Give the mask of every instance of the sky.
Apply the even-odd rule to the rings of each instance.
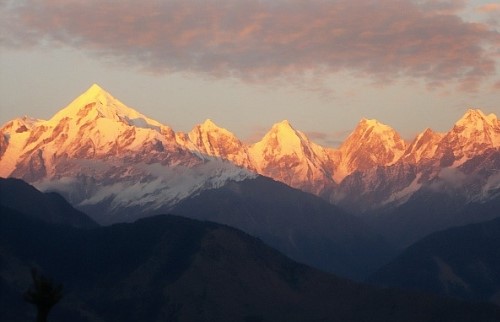
[[[115,0],[0,0],[0,125],[20,115],[48,119],[94,83],[98,84],[128,106],[178,131],[187,131],[208,118],[249,143],[259,140],[272,125],[285,119],[317,143],[335,147],[351,132],[362,118],[373,118],[393,127],[408,141],[428,127],[441,132],[448,131],[468,108],[481,108],[486,114],[493,113],[500,117],[500,3],[492,1],[438,0],[240,0]]]

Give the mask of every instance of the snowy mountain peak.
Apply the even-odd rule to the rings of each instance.
[[[217,137],[224,136],[231,137],[236,139],[235,135],[226,129],[218,126],[211,119],[207,119],[201,124],[197,125],[190,131],[188,135],[190,139],[194,142],[198,140],[202,137],[208,138],[208,136],[212,137]]]
[[[273,127],[277,127],[278,128],[282,127],[287,128],[292,128],[292,126],[289,121],[285,119],[280,122],[274,124]]]
[[[84,96],[85,95],[89,97],[97,97],[101,95],[105,95],[108,94],[102,87],[95,83],[91,85],[88,90],[84,92]]]
[[[443,137],[443,134],[434,132],[432,129],[428,128],[418,135],[408,147],[405,152],[404,159],[406,162],[417,163],[424,159],[431,159],[435,153],[439,143]]]
[[[8,122],[2,126],[1,131],[5,133],[15,132],[16,133],[21,133],[29,130],[35,126],[37,124],[43,120],[41,120],[32,118],[27,116],[22,116],[24,117],[14,119]]]
[[[442,135],[442,134],[435,132],[431,129],[430,128],[426,128],[422,133],[418,134],[413,143],[417,143],[426,142],[430,139],[436,137],[441,137]]]
[[[53,118],[49,120],[49,124],[55,125],[65,118],[72,119],[93,119],[104,118],[113,120],[137,127],[146,128],[150,128],[158,130],[161,126],[160,123],[145,116],[133,109],[128,107],[103,89],[98,84],[93,84],[90,88],[73,101],[66,107],[57,113]]]
[[[281,133],[284,135],[289,135],[296,136],[297,132],[287,119],[282,121],[274,124],[273,125],[268,133]]]
[[[281,155],[286,154],[292,154],[297,151],[301,150],[301,146],[309,141],[305,135],[298,131],[294,129],[288,121],[285,120],[278,123],[274,124],[270,130],[266,134],[261,141],[257,142],[254,146],[259,146],[267,150],[271,149],[271,150],[279,151]]]
[[[200,126],[201,128],[208,129],[219,129],[220,127],[215,124],[211,119],[206,119]]]
[[[468,162],[474,158],[490,155],[491,161],[497,162],[500,144],[500,123],[494,114],[486,115],[478,109],[469,109],[448,133],[442,134],[427,129],[407,145],[394,129],[374,119],[361,119],[355,129],[338,149],[333,150],[319,146],[285,120],[273,125],[260,141],[252,145],[245,145],[232,133],[208,119],[197,125],[188,133],[176,133],[169,127],[159,123],[126,106],[98,85],[94,84],[47,122],[24,117],[7,122],[0,130],[0,177],[18,177],[33,183],[44,184],[50,181],[72,195],[72,200],[82,205],[106,203],[112,207],[132,199],[134,205],[148,204],[174,203],[202,189],[218,186],[218,182],[225,182],[247,176],[252,172],[267,176],[297,188],[337,201],[352,198],[344,205],[362,208],[358,203],[367,196],[368,208],[408,197],[427,181],[436,179],[442,168],[482,165],[480,161]],[[499,184],[495,181],[487,181],[489,191],[496,191]],[[484,167],[491,174],[498,166],[493,163]]]
[[[406,144],[396,131],[390,127],[376,120],[370,119],[362,119],[357,126],[340,147],[339,150],[342,156],[339,168],[346,176],[356,170],[365,170],[379,166],[386,166],[395,163],[403,155],[406,148]]]
[[[461,119],[456,122],[451,132],[464,137],[475,138],[479,135],[486,138],[487,136],[491,142],[496,142],[500,133],[500,123],[498,120],[496,115],[492,113],[486,116],[481,110],[477,109],[469,109],[464,115]]]
[[[366,131],[370,130],[370,132],[379,133],[377,134],[388,133],[393,133],[397,132],[394,129],[387,125],[382,123],[375,119],[368,119],[362,118],[364,119],[361,119],[355,131]]]
[[[488,149],[500,147],[500,123],[495,115],[491,114],[487,116],[480,110],[476,109],[469,109],[460,120],[456,122],[452,130],[448,132],[441,142],[437,150],[437,155],[443,165],[457,167],[473,157],[483,153]]]
[[[322,190],[327,184],[333,184],[333,180],[332,176],[333,170],[329,168],[331,161],[328,154],[325,149],[310,141],[304,133],[294,129],[288,121],[284,121],[274,124],[262,139],[248,148],[248,152],[253,165],[257,172],[264,175],[285,183],[291,186],[316,193]]]
[[[89,91],[96,91],[96,92],[98,91],[102,92],[104,91],[101,86],[100,87],[97,83],[93,83],[88,90]]]
[[[197,125],[186,135],[178,134],[177,137],[179,143],[188,149],[201,152],[203,155],[212,156],[228,160],[239,166],[251,168],[245,146],[242,143],[234,134],[227,130],[218,126],[211,120],[207,119],[204,123]]]
[[[354,131],[353,131],[339,149],[345,150],[354,144],[355,145],[370,145],[372,142],[377,144],[381,143],[389,147],[395,147],[399,149],[404,148],[405,143],[404,142],[396,131],[391,127],[373,119],[362,119],[358,124]]]
[[[374,119],[370,119],[362,118],[359,123],[368,126],[374,126],[383,125],[378,120]]]
[[[490,116],[486,116],[481,110],[477,109],[470,109],[466,111],[466,113],[454,124],[457,126],[466,126],[483,122],[485,122],[488,124],[492,125],[495,120],[496,120],[496,116],[493,114],[488,115]]]

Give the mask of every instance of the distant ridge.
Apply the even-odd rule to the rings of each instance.
[[[282,322],[331,321],[417,322],[438,320],[442,322],[492,322],[500,319],[500,310],[496,306],[482,303],[476,304],[388,289],[383,290],[341,279],[318,271],[292,261],[255,239],[235,229],[220,225],[172,216],[158,216],[140,220],[132,224],[121,224],[89,230],[84,230],[44,223],[8,208],[0,207],[0,239],[1,243],[0,260],[2,267],[0,273],[0,320],[14,322],[34,320],[34,310],[29,304],[21,300],[22,294],[30,285],[29,272],[32,265],[64,286],[64,296],[51,312],[50,322],[139,321],[177,321],[181,322],[200,321],[271,321]]]
[[[409,202],[422,203],[424,198],[438,204],[425,204],[430,208],[450,203],[459,208],[472,203],[483,203],[500,197],[500,122],[495,114],[485,115],[480,109],[469,109],[447,133],[436,133],[428,128],[411,142],[405,142],[394,129],[376,120],[363,119],[338,149],[323,147],[315,143],[286,120],[273,125],[260,141],[252,144],[245,144],[229,131],[219,127],[210,119],[195,127],[188,133],[174,132],[170,127],[154,120],[127,106],[95,84],[48,121],[23,119],[11,120],[0,129],[0,176],[20,178],[44,191],[58,191],[78,209],[93,207],[101,208],[103,214],[93,218],[101,222],[119,222],[132,220],[117,215],[124,212],[153,213],[157,210],[175,206],[179,202],[209,189],[216,189],[234,181],[241,181],[263,175],[284,183],[294,188],[317,195],[351,213],[367,217],[389,212]],[[425,197],[437,193],[441,194],[439,199]]]
[[[489,221],[452,228],[432,234],[414,244],[370,277],[370,281],[387,286],[422,291],[469,300],[482,301],[490,301],[500,305],[500,217]]]
[[[34,217],[38,219],[49,223],[69,226],[79,228],[95,228],[99,225],[85,214],[75,209],[62,197],[56,193],[42,193],[32,186],[21,180],[13,178],[4,179],[0,177],[0,205]]]

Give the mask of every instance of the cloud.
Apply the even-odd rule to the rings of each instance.
[[[485,4],[478,7],[477,8],[476,10],[483,13],[500,12],[500,4],[498,3],[488,3],[490,4]]]
[[[454,14],[458,13],[466,8],[467,0],[417,0],[412,2],[416,3],[415,4],[424,10],[431,11],[436,14]]]
[[[476,8],[476,11],[484,15],[486,17],[485,18],[484,22],[493,28],[495,28],[498,32],[500,25],[500,3],[488,3],[490,4],[485,4]]]
[[[86,50],[107,60],[116,61],[154,73],[188,72],[218,77],[233,77],[250,82],[290,79],[294,81],[311,75],[320,78],[340,72],[347,72],[357,76],[373,78],[376,82],[385,83],[400,79],[422,79],[430,87],[455,84],[472,91],[495,72],[494,48],[499,48],[500,34],[484,24],[465,22],[455,14],[463,5],[463,1],[357,0],[322,1],[318,0],[205,0],[144,1],[50,0],[28,1],[4,1],[1,8],[0,39],[4,47],[21,47],[62,45]]]

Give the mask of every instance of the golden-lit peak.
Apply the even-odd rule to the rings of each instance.
[[[464,126],[471,125],[476,123],[481,122],[491,123],[491,115],[487,117],[486,116],[480,109],[476,109],[472,108],[467,110],[463,116],[455,123],[455,125],[460,126]]]
[[[206,128],[218,128],[218,126],[209,118],[207,118],[201,125],[201,127]]]
[[[96,97],[103,94],[107,94],[107,92],[101,87],[98,84],[94,83],[83,93],[84,96],[89,97]]]
[[[97,84],[92,84],[88,89],[74,100],[67,106],[54,115],[48,122],[52,125],[57,125],[63,118],[74,119],[89,117],[94,119],[97,117],[128,123],[138,127],[159,129],[161,124],[154,120],[150,119],[116,99]]]
[[[92,102],[99,101],[105,105],[107,105],[108,101],[114,100],[114,98],[107,92],[101,87],[98,84],[94,83],[83,93],[81,95],[79,98],[81,102],[91,103]]]
[[[389,126],[378,121],[378,120],[374,119],[370,119],[362,118],[358,124],[354,132],[364,132],[369,130],[370,128],[372,133],[390,133],[395,132],[395,130]]]
[[[284,130],[291,131],[289,130],[295,131],[294,129],[288,120],[284,120],[280,122],[274,124],[272,128],[273,130],[277,130],[281,131]]]
[[[359,123],[361,125],[365,125],[370,127],[383,125],[385,124],[380,123],[378,120],[374,119],[370,119],[362,118]]]
[[[98,83],[94,83],[90,86],[89,91],[103,91],[102,87],[97,84]]]

